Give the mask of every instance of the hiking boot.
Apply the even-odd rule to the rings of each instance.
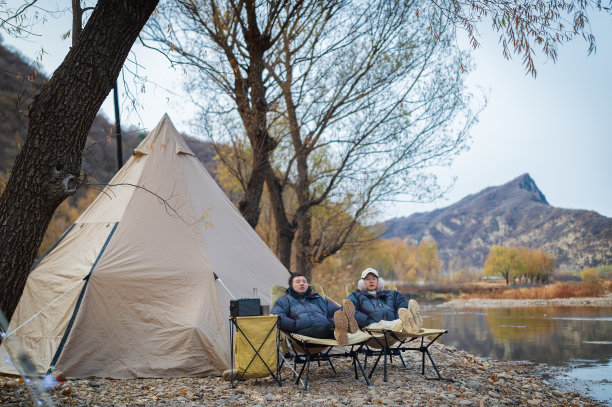
[[[354,317],[355,313],[355,309],[354,305],[351,300],[345,299],[342,303],[342,310],[345,314],[348,320],[348,332],[352,334],[356,333],[359,329],[358,323]]]
[[[416,300],[411,299],[410,301],[409,299],[409,305],[408,309],[412,314],[417,325],[419,329],[423,327],[423,321],[421,317],[420,311],[420,307]]]
[[[408,308],[400,308],[398,311],[398,316],[402,323],[404,332],[411,333],[415,334],[419,332],[419,328],[415,320],[413,315]]]
[[[334,336],[339,345],[344,346],[348,345],[348,329],[349,323],[348,319],[346,315],[342,310],[339,310],[334,313],[334,321],[335,327],[334,332]]]

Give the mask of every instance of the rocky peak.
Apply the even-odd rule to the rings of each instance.
[[[415,244],[423,240],[433,240],[437,242],[443,272],[457,271],[463,268],[482,269],[491,245],[524,246],[535,249],[541,248],[556,257],[558,268],[577,269],[612,263],[612,220],[591,211],[562,209],[551,206],[530,175],[526,173],[501,186],[490,187],[464,198],[455,204],[429,212],[414,214],[406,218],[396,218],[385,222],[386,230],[384,238],[407,237]]]

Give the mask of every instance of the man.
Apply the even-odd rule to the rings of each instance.
[[[358,329],[358,324],[354,317],[355,309],[352,301],[344,300],[342,310],[330,301],[313,292],[305,276],[295,272],[289,279],[289,287],[286,295],[278,299],[273,306],[272,313],[280,316],[280,328],[284,331],[317,338],[330,339],[335,338],[338,343],[343,346],[348,344],[348,333],[355,333]]]
[[[355,317],[359,326],[368,329],[384,329],[414,333],[418,333],[423,324],[418,303],[414,300],[407,301],[398,291],[384,290],[384,281],[375,269],[367,268],[361,273],[361,278],[358,282],[358,290],[353,291],[348,298],[355,306]]]

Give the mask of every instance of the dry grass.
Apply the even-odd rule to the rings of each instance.
[[[604,296],[608,291],[612,290],[612,282],[607,281],[600,283],[580,283],[576,284],[566,283],[557,283],[545,286],[522,288],[511,288],[498,292],[488,292],[472,293],[465,296],[465,298],[477,298],[510,299],[547,299],[562,298],[585,297],[597,297]]]

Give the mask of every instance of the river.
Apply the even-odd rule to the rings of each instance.
[[[484,357],[497,360],[529,360],[561,367],[565,373],[552,379],[557,386],[571,387],[574,391],[585,393],[605,403],[612,405],[612,307],[549,306],[473,309],[454,309],[443,306],[431,306],[423,305],[424,326],[434,328],[443,327],[450,331],[440,339],[445,344]]]

